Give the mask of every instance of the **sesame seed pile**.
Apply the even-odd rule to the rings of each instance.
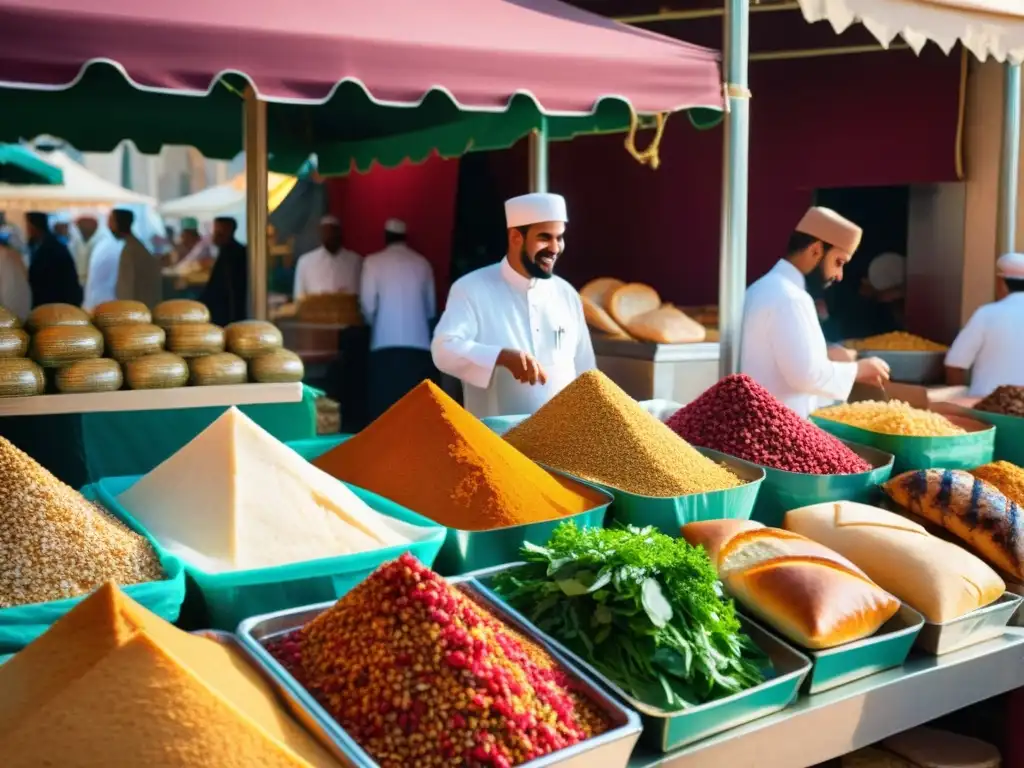
[[[874,401],[863,401],[832,406],[816,410],[811,416],[823,419],[842,423],[869,431],[883,434],[909,436],[946,437],[965,434],[966,430],[953,423],[940,413],[914,408],[904,401],[893,400],[888,402]]]
[[[584,373],[529,418],[507,433],[506,440],[533,460],[576,477],[630,493],[653,497],[671,497],[736,487],[742,482],[730,471],[705,457],[642,407],[601,372],[595,370]]]
[[[268,649],[383,768],[415,766],[453,766],[509,768],[572,745],[607,730],[608,724],[598,708],[574,688],[571,680],[544,650],[516,633],[459,590],[448,584],[407,553],[383,566],[339,602],[304,627],[270,643]]]
[[[148,542],[59,480],[25,453],[0,436],[0,608],[51,601],[83,595],[109,580],[125,585],[162,579],[164,575],[158,557]]]

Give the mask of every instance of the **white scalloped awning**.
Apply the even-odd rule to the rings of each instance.
[[[948,54],[958,40],[980,60],[991,57],[997,60],[1021,63],[1024,58],[1024,0],[798,0],[807,22],[828,20],[838,34],[859,21],[886,47],[899,35],[918,54],[927,41],[932,41]]]

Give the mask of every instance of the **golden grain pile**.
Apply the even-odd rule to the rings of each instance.
[[[659,420],[647,412],[603,374],[595,370],[583,374],[529,418],[507,433],[505,440],[534,461],[586,480],[638,495],[657,497],[670,497],[736,487],[743,482],[733,473],[702,455]]]
[[[838,422],[881,434],[930,437],[953,436],[965,434],[965,430],[952,422],[941,414],[915,408],[905,402],[894,400],[889,402],[871,401],[863,401],[832,406],[817,410],[812,415],[817,418]]]
[[[0,437],[0,608],[62,599],[82,595],[109,580],[124,585],[163,579],[164,573],[156,554],[148,542],[58,479],[10,442]]]

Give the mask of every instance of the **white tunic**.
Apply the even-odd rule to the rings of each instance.
[[[1024,386],[1024,356],[1022,352],[1021,339],[1024,332],[1024,293],[1019,292],[1010,294],[1000,301],[983,306],[976,311],[956,338],[945,359],[947,366],[971,371],[970,396],[985,397],[1000,385]]]
[[[403,243],[393,243],[380,252],[366,257],[363,264],[359,294],[363,315],[372,327],[371,350],[396,347],[426,350],[430,348],[430,320],[436,315],[436,297],[433,271],[428,261]]]
[[[26,268],[22,254],[13,248],[5,245],[0,245],[0,305],[8,310],[22,321],[26,320],[32,308],[32,296]]]
[[[362,259],[358,254],[343,248],[336,254],[332,254],[324,248],[320,247],[301,256],[297,262],[293,297],[297,301],[306,296],[329,293],[338,293],[357,294],[359,290]]]
[[[452,286],[446,308],[435,331],[431,349],[434,362],[438,369],[460,379],[464,385],[465,407],[478,418],[505,415],[532,414],[579,375],[597,366],[579,295],[573,287],[561,278],[530,279],[518,274],[504,258],[500,263],[482,268],[463,277]],[[529,353],[537,359],[546,372],[548,383],[532,385],[518,383],[508,371],[495,365],[498,355],[505,348]]]
[[[746,293],[742,330],[741,371],[749,375],[790,408],[805,417],[818,408],[835,401],[846,401],[856,380],[857,363],[839,363],[828,360],[827,344],[816,313],[814,301],[806,290],[805,277],[789,261],[781,260],[764,276],[749,287]]]
[[[83,307],[90,311],[103,302],[115,300],[117,296],[117,284],[121,253],[124,247],[124,241],[112,236],[108,236],[99,241],[94,248],[89,260],[88,275],[84,292]]]

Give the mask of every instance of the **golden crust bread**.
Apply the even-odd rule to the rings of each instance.
[[[631,320],[643,314],[659,308],[662,302],[659,295],[655,289],[647,285],[638,283],[630,283],[617,288],[611,295],[608,300],[606,309],[612,317],[620,326],[627,327]]]
[[[1024,578],[1024,511],[996,488],[965,471],[932,469],[906,472],[892,479],[883,486],[884,491],[898,504],[909,511],[943,527],[965,542],[980,555],[1005,572],[1018,578]]]
[[[588,298],[581,294],[585,318],[588,325],[594,330],[607,335],[611,337],[629,339],[630,335],[610,317],[607,312]]]
[[[626,325],[626,330],[637,339],[662,344],[697,343],[705,340],[707,333],[705,328],[678,309],[670,305],[665,305],[632,318]]]
[[[594,279],[585,284],[580,291],[580,295],[585,299],[589,300],[595,305],[605,311],[608,310],[611,295],[619,288],[625,285],[623,281],[616,278],[606,277]]]
[[[689,523],[680,527],[681,536],[691,545],[705,548],[712,563],[717,572],[720,548],[732,538],[743,531],[763,529],[763,524],[752,520],[732,519],[716,519]]]

